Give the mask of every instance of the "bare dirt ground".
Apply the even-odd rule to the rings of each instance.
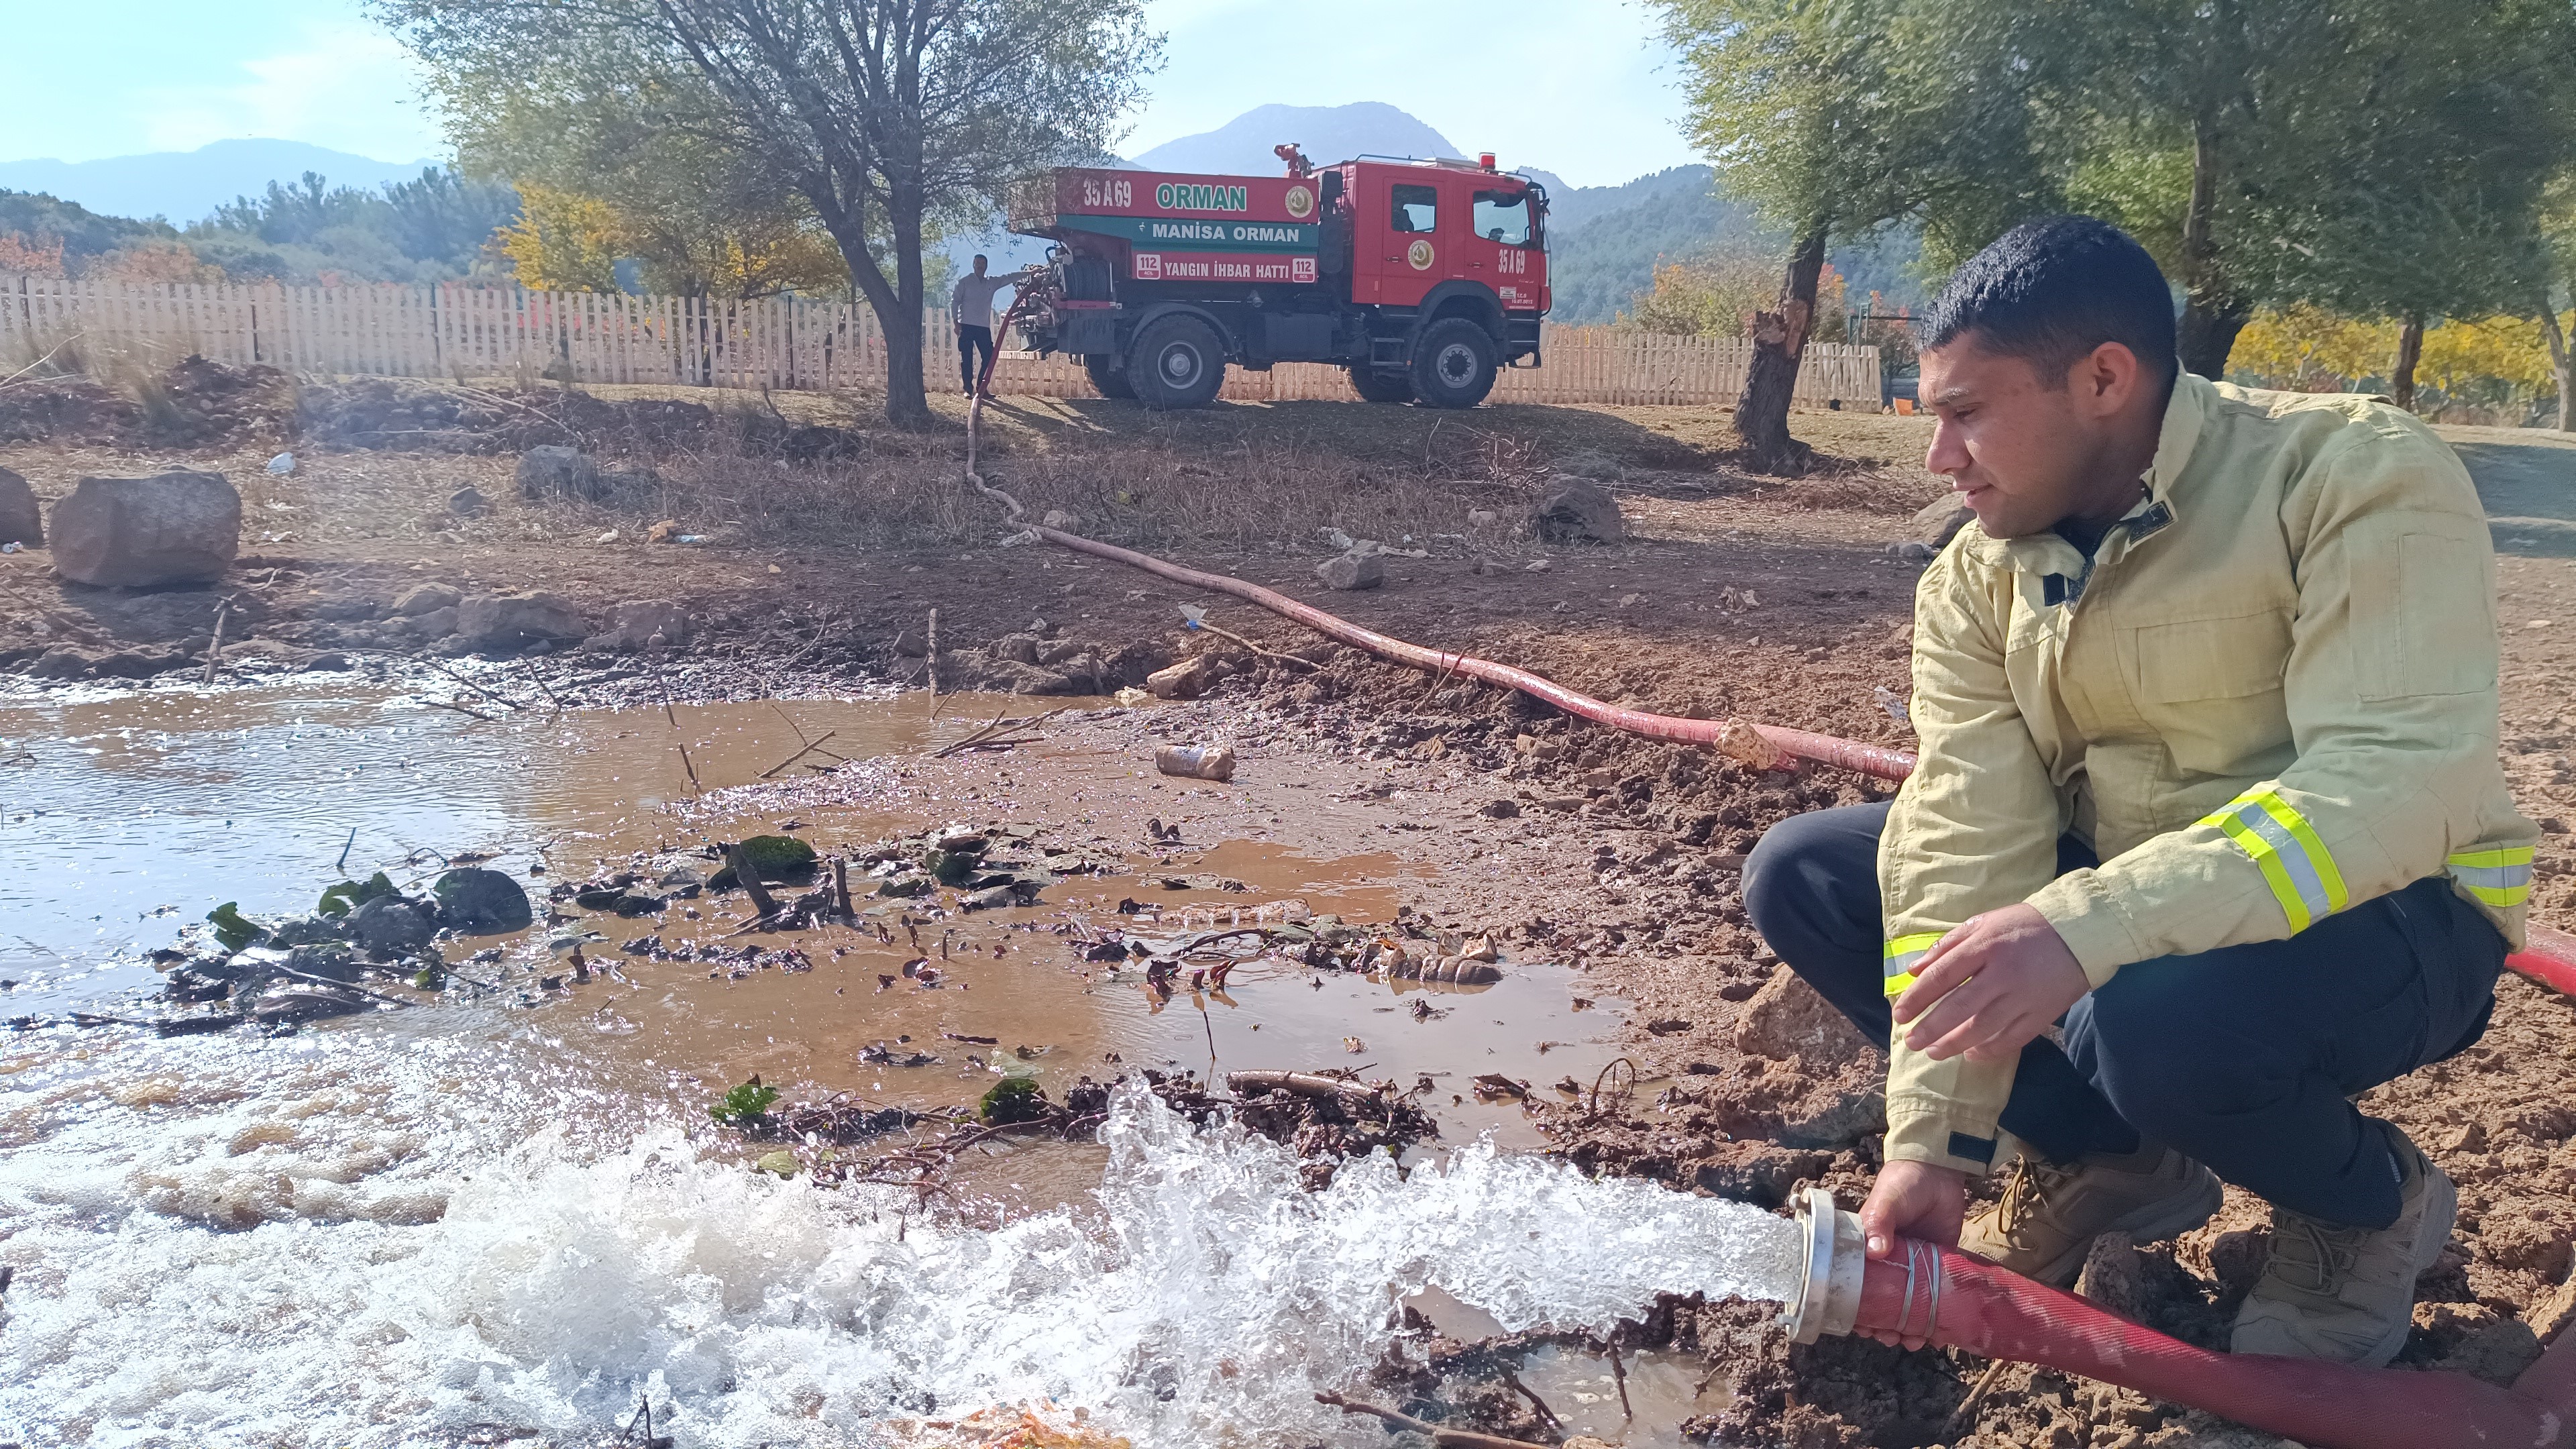
[[[1577,962],[1602,997],[1629,1000],[1634,1083],[1553,1083],[1540,1048],[1500,1069],[1532,1082],[1532,1113],[1559,1153],[1587,1167],[1775,1205],[1800,1183],[1823,1182],[1854,1206],[1874,1165],[1879,1059],[1786,977],[1743,918],[1735,872],[1762,829],[1791,812],[1885,795],[1858,776],[1760,774],[1704,753],[1611,734],[1509,694],[1361,659],[1248,607],[1040,545],[1007,546],[997,516],[959,481],[960,435],[873,432],[833,398],[718,399],[615,389],[587,400],[309,384],[291,414],[174,427],[65,402],[1,412],[0,463],[57,497],[81,475],[213,466],[245,494],[244,560],[221,589],[125,594],[58,583],[38,551],[0,557],[0,671],[139,676],[200,671],[218,596],[234,598],[225,667],[247,673],[463,650],[387,622],[393,599],[417,583],[557,593],[596,619],[624,600],[673,600],[690,615],[691,639],[666,664],[676,687],[710,695],[827,690],[842,681],[923,678],[930,610],[937,609],[941,687],[1106,692],[1215,641],[1229,669],[1203,701],[1157,707],[1154,731],[1174,739],[1233,738],[1246,757],[1234,788],[1168,791],[1177,818],[1249,829],[1318,853],[1389,849],[1422,866],[1414,906],[1441,924],[1501,932],[1510,953]],[[1683,409],[1485,408],[1464,416],[1349,403],[1239,405],[1162,417],[1117,402],[1005,400],[987,442],[990,477],[1092,534],[1283,589],[1376,630],[1524,665],[1593,695],[1675,714],[1743,716],[1898,744],[1910,738],[1880,697],[1902,693],[1914,566],[1887,550],[1940,485],[1917,467],[1926,420],[1802,414],[1796,429],[1841,463],[1789,484],[1730,468],[1721,413]],[[2460,1181],[2463,1212],[2400,1363],[2510,1379],[2576,1311],[2576,1099],[2565,1083],[2576,1040],[2571,1004],[2509,976],[2482,1045],[2373,1094],[2364,1107],[2397,1120]],[[1670,1303],[1638,1325],[1633,1339],[1699,1349],[1742,1393],[1729,1415],[1693,1425],[1723,1442],[1805,1446],[2277,1444],[2121,1391],[2013,1366],[1966,1403],[1986,1364],[1950,1351],[1906,1355],[1854,1340],[1792,1351],[1746,1306]],[[2506,767],[2526,811],[2543,822],[2536,918],[2575,926],[2576,666],[2576,443],[2498,430],[2458,430],[2499,526]],[[2218,1220],[2172,1244],[2098,1247],[2085,1291],[2174,1334],[2214,1344],[2262,1260],[2262,1209],[2234,1192]],[[1635,536],[1621,546],[1543,547],[1524,525],[1532,494],[1557,473],[1595,474],[1619,496]],[[576,440],[630,477],[598,501],[522,501],[510,478],[519,447]],[[631,652],[564,646],[540,659],[554,687],[575,701],[638,702],[656,687]],[[1327,594],[1310,573],[1331,528],[1396,547],[1381,590]],[[1229,630],[1321,664],[1307,670],[1180,629],[1184,601]],[[1470,1417],[1504,1433],[1544,1435],[1501,1393]],[[1132,723],[1074,723],[1066,742],[1132,740]],[[467,485],[489,500],[477,517],[448,507]],[[665,519],[696,544],[642,542]],[[298,458],[289,476],[262,471],[282,446]],[[1315,779],[1362,781],[1321,801]]]

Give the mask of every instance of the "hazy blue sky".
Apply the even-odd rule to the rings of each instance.
[[[1467,151],[1497,150],[1504,165],[1542,165],[1581,185],[1611,183],[1694,158],[1675,124],[1681,107],[1650,17],[1634,0],[1149,0],[1156,27],[1168,33],[1167,61],[1123,151],[1214,128],[1258,104],[1329,105],[1377,99],[1413,112]],[[82,160],[255,136],[303,140],[392,162],[440,155],[446,150],[436,119],[423,108],[404,52],[366,19],[357,0],[0,0],[15,61],[0,92],[0,158]]]

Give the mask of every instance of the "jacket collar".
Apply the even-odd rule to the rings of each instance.
[[[2142,478],[2147,494],[2120,518],[2124,525],[2155,511],[2159,518],[2145,533],[2163,528],[2174,517],[2173,488],[2188,466],[2200,439],[2215,395],[2213,383],[2183,370],[2177,377],[2160,426],[2157,449]],[[2071,543],[2051,532],[2015,539],[1993,539],[1973,520],[1962,529],[1965,551],[1978,562],[2032,574],[2080,577],[2089,572],[2089,562]]]

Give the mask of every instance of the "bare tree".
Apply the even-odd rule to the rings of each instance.
[[[558,100],[645,111],[652,123],[684,130],[769,173],[800,196],[840,249],[854,288],[878,316],[888,349],[887,416],[902,426],[928,421],[920,345],[926,305],[923,228],[943,217],[980,220],[999,204],[1011,179],[1037,168],[1105,155],[1160,54],[1160,40],[1144,27],[1142,0],[375,0],[376,11],[428,65],[457,130],[471,130],[470,107],[515,83],[554,86]]]

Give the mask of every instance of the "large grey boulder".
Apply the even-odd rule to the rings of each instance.
[[[428,614],[440,609],[455,607],[462,602],[462,592],[451,586],[439,583],[421,583],[407,589],[395,599],[392,607],[394,615],[401,617],[415,617]]]
[[[527,894],[518,881],[503,872],[471,867],[448,870],[431,887],[439,905],[441,923],[468,934],[484,934],[522,930],[532,924],[533,914]]]
[[[0,544],[15,543],[30,547],[42,546],[44,538],[39,507],[31,487],[21,475],[0,467]]]
[[[32,677],[44,679],[78,679],[91,677],[97,656],[76,646],[59,645],[47,650],[34,662],[29,671]]]
[[[581,640],[589,631],[581,612],[560,596],[546,591],[519,596],[472,596],[457,604],[456,635],[474,645],[518,646],[543,641]]]
[[[220,473],[190,471],[139,478],[86,477],[53,506],[45,525],[56,573],[69,580],[99,586],[147,587],[212,581],[224,575],[237,555],[242,512],[239,494]]]
[[[542,445],[524,452],[515,469],[516,486],[522,497],[540,502],[572,498],[594,500],[604,495],[607,485],[594,459],[576,449],[558,445]]]
[[[667,648],[685,644],[688,632],[687,613],[676,603],[665,600],[636,600],[615,604],[608,628],[584,640],[587,647],[627,650],[644,650],[658,633]]]
[[[1962,527],[1975,518],[1974,512],[1959,500],[1961,496],[1953,492],[1944,494],[1928,503],[1914,515],[1908,526],[1908,540],[1925,545],[1935,552],[1945,548]]]
[[[1325,587],[1338,591],[1353,591],[1377,588],[1383,585],[1385,578],[1384,558],[1375,553],[1353,551],[1323,561],[1316,566],[1316,574]]]
[[[425,902],[419,904],[399,896],[383,896],[360,905],[349,917],[349,927],[353,940],[379,960],[403,957],[428,944],[437,930],[438,908]]]
[[[1560,477],[1553,479],[1539,495],[1531,516],[1532,531],[1543,541],[1551,543],[1587,542],[1618,543],[1625,538],[1625,523],[1616,499],[1598,484],[1582,477]]]
[[[453,605],[396,621],[412,636],[425,641],[443,640],[457,634],[459,609]]]

